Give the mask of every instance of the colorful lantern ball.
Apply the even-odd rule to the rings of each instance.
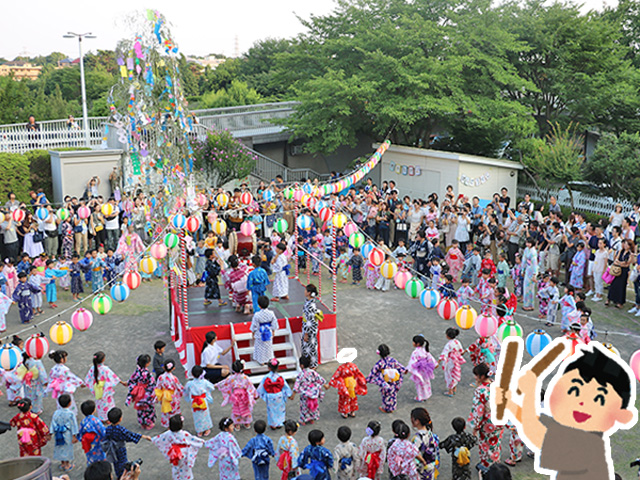
[[[217,195],[216,199],[216,203],[222,208],[226,207],[229,201],[229,199],[228,195],[224,193],[221,193]]]
[[[368,256],[368,259],[371,264],[377,267],[381,265],[384,262],[385,258],[385,254],[380,248],[375,247],[371,251]]]
[[[254,223],[250,221],[244,221],[240,226],[240,230],[243,235],[250,237],[255,233],[256,227]]]
[[[344,230],[344,234],[348,237],[349,237],[354,233],[358,231],[358,227],[354,222],[350,222],[345,225]]]
[[[65,221],[70,218],[70,213],[68,209],[64,208],[59,208],[56,213],[56,215],[60,221]]]
[[[218,235],[222,235],[225,233],[227,226],[226,222],[220,219],[218,219],[213,222],[212,227],[213,232],[217,234]]]
[[[498,326],[498,320],[494,316],[490,315],[481,314],[476,318],[475,327],[476,331],[480,337],[489,337],[493,335],[497,332]]]
[[[519,324],[512,320],[508,320],[501,325],[498,330],[498,338],[502,343],[507,338],[511,336],[515,336],[522,337],[523,335],[523,329]]]
[[[458,309],[458,303],[452,299],[448,298],[446,299],[442,299],[439,303],[437,307],[437,311],[439,316],[445,320],[450,320],[454,318]]]
[[[281,218],[275,222],[274,227],[275,231],[280,234],[283,234],[287,232],[289,227],[288,223],[285,219]]]
[[[3,369],[7,371],[12,370],[18,366],[22,363],[22,353],[19,348],[12,344],[9,343],[2,346],[0,350],[0,365]]]
[[[179,242],[179,238],[177,234],[169,232],[165,235],[164,240],[164,245],[168,248],[174,248],[178,246]]]
[[[186,224],[186,217],[182,214],[175,214],[171,220],[171,223],[173,227],[179,230],[185,228]]]
[[[71,320],[72,324],[77,330],[81,331],[85,331],[89,329],[92,324],[93,320],[93,316],[91,312],[83,308],[78,308],[71,316]]]
[[[333,216],[333,225],[337,228],[342,228],[347,224],[348,220],[347,216],[341,212],[337,213]]]
[[[400,289],[404,289],[408,281],[412,278],[412,275],[409,271],[405,270],[402,270],[398,271],[394,278],[394,282],[396,286]]]
[[[390,261],[385,261],[380,268],[380,274],[386,279],[390,280],[394,278],[397,272],[398,268],[397,263]]]
[[[456,313],[456,323],[461,329],[466,330],[473,328],[477,317],[477,313],[475,309],[467,305],[465,305],[460,307]]]
[[[150,252],[153,257],[159,260],[160,259],[164,258],[167,254],[167,248],[164,244],[158,243],[154,243],[150,248]]]
[[[189,232],[194,233],[200,228],[200,220],[196,217],[191,216],[187,219],[186,224],[186,228]]]
[[[115,209],[112,203],[106,203],[102,205],[101,210],[104,216],[112,216],[114,213]]]
[[[104,294],[97,294],[92,301],[92,307],[94,311],[100,315],[105,315],[111,310],[112,306],[112,302],[111,298]]]
[[[49,331],[49,335],[51,339],[55,344],[60,345],[64,345],[68,343],[72,338],[73,334],[73,329],[68,323],[63,321],[59,321],[52,325]]]
[[[18,223],[23,221],[24,220],[26,215],[24,211],[24,210],[18,208],[12,212],[12,217],[13,221]]]
[[[366,240],[364,235],[359,232],[355,232],[349,236],[349,243],[354,249],[359,248],[360,248],[364,245]]]
[[[424,284],[421,280],[416,278],[413,278],[406,282],[405,291],[407,295],[411,298],[418,298],[424,289]]]
[[[326,207],[321,209],[319,213],[319,217],[323,222],[327,222],[328,221],[332,218],[333,214],[333,213],[330,208]]]
[[[309,230],[313,227],[313,222],[311,218],[307,215],[299,215],[296,221],[298,228],[302,229],[303,230]]]
[[[144,257],[140,262],[140,269],[145,273],[151,275],[156,270],[157,266],[157,260],[152,257]]]
[[[119,302],[123,302],[127,299],[130,294],[130,290],[129,287],[121,282],[117,282],[112,286],[110,290],[111,296],[115,301]]]
[[[142,278],[138,272],[134,270],[129,270],[123,274],[123,283],[128,286],[130,290],[134,290],[140,286]]]
[[[532,356],[536,356],[549,345],[552,341],[552,337],[548,334],[542,329],[536,329],[526,337],[525,345],[528,353]]]
[[[88,219],[91,214],[91,209],[86,206],[81,206],[80,208],[79,206],[77,213],[80,219]]]
[[[440,293],[436,290],[428,289],[424,289],[420,295],[420,301],[423,307],[430,309],[436,308],[440,301]]]
[[[32,358],[38,360],[44,358],[49,352],[49,343],[46,337],[42,334],[33,334],[26,340],[25,345],[25,350],[28,355]]]
[[[244,205],[250,205],[253,201],[253,197],[251,193],[247,191],[244,191],[240,196],[240,202]]]

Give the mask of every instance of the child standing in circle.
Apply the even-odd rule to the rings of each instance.
[[[209,410],[209,404],[213,402],[212,394],[215,388],[209,381],[205,379],[203,366],[195,365],[191,371],[193,379],[189,380],[185,386],[185,395],[187,399],[191,404],[192,411],[194,422],[194,427],[198,436],[208,436],[211,432],[212,425],[211,416]]]
[[[222,407],[230,403],[232,404],[232,419],[235,425],[236,430],[239,430],[240,426],[249,429],[253,419],[252,413],[258,394],[256,389],[253,385],[248,377],[243,373],[244,369],[244,363],[240,360],[236,360],[232,366],[232,375],[217,384],[217,388],[223,395]]]
[[[125,404],[128,406],[133,405],[137,412],[138,421],[143,429],[149,430],[154,427],[156,418],[155,407],[156,396],[154,392],[156,385],[155,379],[147,367],[151,362],[150,355],[144,354],[138,357],[136,369],[128,381],[128,386],[129,390]]]
[[[219,472],[220,480],[240,480],[240,476],[238,467],[241,456],[241,450],[233,434],[234,426],[233,421],[227,417],[223,417],[219,423],[220,433],[213,438],[207,441],[204,446],[209,449],[209,456],[208,465],[211,469],[219,460]]]
[[[156,385],[155,393],[158,401],[161,405],[161,426],[169,428],[169,419],[175,415],[181,415],[181,409],[180,403],[184,392],[184,388],[178,379],[173,373],[176,363],[172,360],[166,360],[164,366],[165,373],[159,376]]]
[[[379,436],[382,425],[377,421],[370,421],[366,429],[366,436],[361,442],[359,449],[359,457],[361,461],[359,473],[361,477],[365,477],[374,480],[380,480],[384,470],[384,466],[386,455],[386,451],[384,439]]]
[[[413,339],[414,350],[406,369],[411,373],[414,382],[416,386],[417,395],[415,400],[419,402],[428,400],[432,396],[431,381],[434,377],[434,371],[436,367],[436,361],[429,352],[429,342],[421,335],[415,335]]]
[[[389,347],[385,344],[381,344],[378,348],[377,352],[381,358],[376,363],[367,377],[367,383],[371,383],[379,386],[382,399],[382,405],[378,409],[384,413],[391,413],[397,409],[397,395],[402,385],[403,380],[402,375],[407,374],[407,369],[391,356]]]
[[[308,284],[305,291],[305,302],[303,308],[302,340],[301,343],[302,355],[307,357],[311,360],[310,368],[316,368],[318,364],[318,355],[317,351],[318,345],[317,341],[318,323],[316,316],[318,309],[315,302],[318,294],[317,287],[313,284]]]
[[[110,368],[104,365],[105,354],[100,351],[93,354],[93,365],[89,370],[85,378],[85,383],[95,398],[96,402],[96,415],[103,421],[107,421],[107,417],[108,411],[116,406],[114,398],[115,392],[114,387],[119,383],[124,386],[128,385],[120,379]]]
[[[264,377],[258,387],[257,391],[261,398],[266,402],[267,412],[267,423],[273,429],[281,428],[285,420],[286,410],[286,401],[291,396],[292,392],[287,383],[282,376],[277,373],[279,366],[278,360],[274,358],[268,362],[269,373]]]
[[[77,409],[73,395],[77,388],[85,386],[83,382],[79,377],[72,373],[66,365],[68,354],[65,350],[58,350],[50,353],[48,357],[56,363],[49,373],[49,383],[46,391],[51,393],[53,399],[56,400],[62,394],[69,394],[71,398],[71,410],[77,417]]]
[[[456,393],[457,385],[461,379],[461,365],[466,362],[463,357],[464,349],[457,337],[461,331],[455,328],[447,328],[446,333],[447,342],[439,358],[438,364],[443,366],[445,380],[448,390],[444,395],[451,397]]]
[[[312,424],[319,419],[320,414],[319,407],[319,402],[324,398],[324,390],[325,380],[314,370],[310,368],[311,361],[308,357],[302,356],[299,361],[301,369],[293,388],[293,397],[297,391],[300,395],[300,422],[303,426],[307,423]]]

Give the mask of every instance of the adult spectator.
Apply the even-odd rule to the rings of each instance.
[[[32,142],[28,145],[30,149],[34,149],[38,147],[37,142],[39,135],[40,128],[39,124],[37,124],[33,115],[28,116],[28,122],[26,125],[26,129],[28,133],[28,139]]]
[[[561,213],[561,208],[559,204],[557,202],[557,197],[553,195],[550,198],[549,212],[552,213],[556,214]]]
[[[465,254],[470,239],[471,222],[468,215],[468,209],[464,206],[459,209],[457,216],[455,218],[455,228],[454,239],[458,241],[461,252]]]
[[[377,222],[377,229],[379,237],[383,241],[385,245],[389,245],[390,231],[390,227],[392,215],[387,208],[387,205],[382,200],[379,204],[376,220]]]
[[[534,210],[534,206],[530,199],[530,195],[529,194],[525,194],[524,199],[518,206],[519,211],[520,210],[524,210],[525,213],[531,216],[532,215]]]
[[[507,211],[511,219],[511,221],[505,233],[507,240],[507,253],[509,262],[511,265],[515,265],[515,256],[519,250],[521,241],[524,237],[526,231],[526,227],[524,223],[524,217],[522,214],[517,217],[514,215],[513,211],[509,209]]]
[[[409,230],[409,240],[412,242],[416,240],[416,235],[421,226],[424,214],[423,210],[421,209],[419,201],[416,199],[407,214],[407,219],[410,225]]]
[[[6,257],[12,259],[15,263],[20,252],[19,249],[19,241],[17,231],[17,227],[10,215],[5,215],[5,221],[0,226],[4,240],[4,248]]]
[[[625,217],[624,213],[622,212],[623,208],[621,204],[617,203],[614,208],[614,209],[609,218],[610,225],[613,226],[622,226],[622,223]]]
[[[628,217],[625,217],[622,221],[621,227],[622,231],[621,235],[625,239],[631,240],[633,242],[635,238],[635,234],[633,229],[631,227],[632,219]]]
[[[4,206],[7,211],[12,212],[15,210],[20,207],[20,203],[21,202],[17,201],[15,193],[11,192],[10,192],[7,197],[8,197],[8,201],[7,201]]]
[[[508,216],[508,211],[510,204],[510,198],[508,195],[508,190],[505,186],[501,190],[501,195],[499,201],[501,205],[501,208],[503,219],[506,219]]]
[[[59,221],[52,209],[50,205],[41,208],[46,208],[49,213],[48,217],[41,223],[44,236],[44,244],[45,252],[51,257],[57,254],[59,241],[58,238],[58,225]]]
[[[88,181],[83,195],[83,199],[88,200],[99,197],[99,191],[100,179],[98,176],[94,176]]]
[[[108,178],[110,186],[111,191],[110,194],[113,195],[118,188],[120,183],[120,173],[117,166],[115,167],[114,167]]]
[[[590,235],[587,241],[588,251],[588,264],[585,285],[586,295],[589,296],[595,293],[595,284],[593,276],[593,271],[595,259],[595,253],[598,248],[599,239],[602,239],[608,248],[608,243],[603,233],[602,225],[590,223],[588,227],[588,231]]]
[[[34,221],[31,213],[27,213],[25,218],[17,228],[17,232],[19,237],[19,241],[22,240],[22,245],[18,252],[24,252],[28,254],[30,258],[34,259],[44,252],[42,232],[36,238],[37,226],[37,222]],[[35,241],[39,239],[41,241]]]
[[[107,461],[97,461],[88,465],[84,473],[84,480],[115,480],[111,463]],[[136,464],[132,471],[125,471],[118,480],[138,480],[141,472],[140,466]]]
[[[88,234],[91,239],[93,248],[98,248],[99,244],[105,245],[106,241],[105,218],[101,210],[101,206],[98,204],[93,207],[91,215],[88,220]]]
[[[76,213],[73,220],[74,232],[74,240],[75,252],[82,258],[88,249],[88,226],[87,219],[80,218],[78,214]]]
[[[120,211],[114,197],[109,197],[108,203],[112,205],[113,209],[112,215],[108,216],[104,215],[106,235],[105,241],[105,250],[110,249],[115,250],[120,236],[120,228],[119,217]]]
[[[474,234],[478,232],[477,231],[478,227],[482,221],[483,213],[483,209],[479,203],[479,197],[475,196],[472,199],[471,216],[473,227]]]
[[[618,267],[620,272],[613,280],[609,288],[607,300],[605,306],[615,303],[616,308],[621,309],[626,301],[626,292],[629,273],[629,268],[635,259],[635,245],[631,240],[625,239],[622,243],[622,247],[615,257],[613,264],[610,268],[610,273],[612,268]]]
[[[376,221],[378,212],[378,206],[373,201],[375,197],[368,195],[365,200],[366,208],[367,206],[366,221],[365,234],[374,240],[376,239],[377,235],[377,225]]]
[[[563,236],[560,230],[560,224],[557,222],[553,222],[550,227],[550,233],[543,232],[544,238],[547,244],[546,268],[551,270],[552,276],[559,277],[560,255],[560,246]]]
[[[235,342],[232,338],[230,346],[223,350],[216,342],[217,334],[213,331],[206,332],[205,340],[201,354],[201,365],[205,370],[205,378],[214,384],[227,377],[230,372],[228,366],[220,364],[220,358],[228,353],[233,347]]]

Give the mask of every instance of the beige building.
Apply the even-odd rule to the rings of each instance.
[[[12,72],[15,79],[19,80],[25,78],[29,80],[36,80],[42,70],[42,66],[36,66],[26,62],[7,62],[7,63],[0,65],[0,76],[9,76]]]

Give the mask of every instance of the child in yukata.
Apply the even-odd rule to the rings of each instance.
[[[240,476],[238,468],[240,459],[242,454],[237,441],[233,434],[234,426],[232,419],[224,416],[219,423],[219,427],[221,431],[217,436],[209,440],[205,443],[205,447],[209,449],[209,454],[208,465],[210,469],[219,461],[219,476],[220,480],[240,480]]]
[[[107,461],[113,463],[116,476],[116,478],[120,478],[124,472],[124,468],[128,461],[126,446],[126,442],[138,444],[141,438],[151,442],[151,437],[132,432],[120,425],[122,418],[122,411],[116,407],[109,411],[108,416],[108,424],[105,430],[105,438],[102,445]]]
[[[59,408],[54,412],[51,423],[50,429],[54,437],[54,443],[53,460],[57,460],[61,461],[61,470],[67,472],[73,469],[73,465],[74,453],[73,444],[77,442],[78,427],[75,413],[69,408],[71,404],[71,397],[67,394],[63,394],[58,397]]]
[[[453,277],[455,281],[459,281],[460,275],[463,269],[464,263],[464,256],[459,248],[459,244],[457,240],[453,240],[451,246],[447,252],[445,256],[445,260],[449,268],[449,272]]]
[[[319,430],[311,430],[308,435],[309,445],[303,451],[298,460],[298,467],[305,469],[309,469],[309,475],[315,480],[331,480],[330,471],[333,466],[333,457],[330,451],[324,447],[325,440],[324,433]]]
[[[184,393],[184,388],[177,377],[173,373],[175,366],[175,361],[170,359],[165,361],[164,368],[164,373],[159,376],[156,383],[155,393],[158,401],[161,406],[161,425],[165,427],[169,427],[169,419],[175,415],[180,415],[181,411],[181,400]]]
[[[449,436],[440,443],[440,448],[444,450],[451,455],[452,473],[452,480],[472,480],[471,463],[469,457],[469,452],[477,443],[477,438],[473,435],[465,432],[466,422],[463,417],[455,417],[451,423],[455,433]],[[463,455],[467,458],[462,457]]]
[[[286,253],[287,247],[285,243],[280,242],[275,246],[276,254],[272,260],[272,270],[275,275],[274,277],[272,295],[273,296],[272,301],[288,300],[289,286],[289,268],[288,259]]]
[[[286,401],[291,396],[292,392],[289,386],[282,376],[277,373],[279,367],[279,363],[277,359],[273,358],[268,363],[269,372],[262,380],[257,389],[258,394],[265,401],[267,408],[267,421],[270,427],[274,429],[281,427],[285,421],[286,409]]]
[[[169,420],[169,430],[159,435],[152,438],[151,442],[158,447],[163,456],[170,462],[172,471],[172,480],[194,480],[192,469],[195,463],[197,453],[200,448],[204,446],[204,440],[194,436],[183,429],[183,420],[180,414],[172,416]]]
[[[559,291],[557,285],[559,281],[557,277],[551,277],[549,280],[548,285],[543,289],[539,291],[540,298],[546,300],[548,304],[547,308],[546,319],[547,321],[546,326],[550,327],[554,325],[556,321],[558,308],[560,301]]]
[[[431,280],[431,289],[437,289],[440,285],[442,269],[439,258],[432,258],[430,262],[431,262],[430,270]]]
[[[301,369],[294,385],[292,399],[296,393],[300,393],[300,424],[304,425],[308,423],[311,424],[318,420],[320,415],[319,404],[324,398],[324,390],[325,380],[314,369],[310,368],[311,364],[311,359],[306,356],[302,356],[299,361]]]
[[[60,278],[64,277],[67,273],[67,271],[59,270],[53,268],[54,262],[53,260],[48,260],[46,263],[45,275],[46,291],[47,302],[49,303],[50,308],[57,308],[57,305],[55,303],[57,300],[57,293],[56,278]]]
[[[537,290],[537,295],[539,302],[539,313],[538,318],[543,320],[546,316],[548,311],[549,305],[549,299],[545,297],[541,296],[540,292],[544,291],[545,288],[549,285],[550,275],[549,273],[544,273],[538,277],[542,277],[538,279]]]
[[[205,265],[205,270],[203,276],[205,282],[204,305],[207,306],[211,304],[213,300],[218,300],[218,306],[225,306],[227,302],[222,300],[219,287],[219,281],[218,277],[220,274],[222,267],[222,260],[218,257],[216,257],[216,252],[212,249],[208,249],[204,252],[207,259]]]
[[[237,431],[242,426],[249,430],[253,419],[252,415],[255,404],[259,394],[247,375],[244,374],[244,363],[240,360],[236,360],[232,365],[232,374],[220,382],[216,384],[216,388],[222,393],[223,397],[222,407],[230,403],[232,406],[232,413],[231,417]]]
[[[461,281],[461,287],[456,291],[456,295],[458,302],[460,306],[466,305],[469,306],[470,302],[474,295],[474,291],[470,285],[470,279],[466,278]]]
[[[40,275],[37,270],[37,267],[33,266],[30,275],[27,282],[37,288],[37,292],[33,291],[31,295],[31,299],[32,303],[34,316],[38,316],[43,313],[42,309],[43,301],[43,286],[46,282],[44,275]]]
[[[542,383],[548,371],[537,374],[527,365],[520,372],[516,371],[517,385],[522,394],[516,401],[510,390],[504,390],[494,383],[491,395],[493,413],[499,399],[504,399],[507,414],[511,419],[525,443],[534,451],[536,457],[535,470],[558,480],[577,478],[584,480],[614,480],[614,475],[609,436],[620,429],[629,429],[637,423],[637,411],[635,407],[635,381],[632,369],[617,355],[610,352],[598,342],[578,346],[575,353],[564,360],[547,388],[543,408],[538,408]],[[561,344],[567,350],[569,345],[562,339],[557,339],[549,346],[547,352]],[[501,371],[507,362],[515,362],[519,359],[501,359]],[[509,342],[518,342],[521,356],[522,339],[509,339]],[[539,362],[536,356],[531,363]]]
[[[569,315],[576,310],[575,293],[575,288],[571,285],[566,285],[564,291],[564,295],[560,298],[559,303],[561,310],[561,330],[563,334],[569,332],[570,324]]]
[[[23,273],[18,274],[19,283],[13,293],[13,301],[17,303],[20,317],[21,323],[29,323],[33,317],[32,294],[41,293],[40,289],[27,282],[27,275]]]
[[[338,266],[338,277],[340,283],[348,283],[348,271],[349,269],[348,264],[349,258],[349,254],[346,247],[340,247],[340,254],[337,260]]]
[[[103,288],[104,284],[103,275],[103,270],[106,265],[104,261],[98,256],[98,251],[94,249],[91,253],[90,268],[91,266],[91,276],[92,292],[95,293],[99,291]]]
[[[506,254],[500,252],[499,257],[499,261],[497,267],[497,283],[498,287],[506,288],[506,282],[510,275],[510,270],[509,265],[506,258]]]
[[[198,436],[207,436],[211,433],[212,423],[209,406],[213,401],[212,396],[215,388],[213,384],[204,378],[204,370],[202,366],[197,365],[192,368],[191,373],[193,378],[186,383],[184,391],[186,399],[190,402],[194,421],[194,427]]]
[[[275,452],[272,440],[264,434],[266,427],[266,422],[262,420],[257,420],[254,425],[254,429],[256,436],[250,439],[246,445],[242,450],[242,456],[249,458],[252,463],[255,480],[269,480],[269,474],[270,458],[275,456]]]
[[[257,301],[260,297],[265,295],[267,286],[271,283],[266,272],[261,266],[262,261],[259,255],[252,256],[252,262],[254,269],[249,274],[247,278],[247,290],[251,291],[252,299],[253,313],[257,312],[261,309]]]
[[[82,448],[85,453],[88,465],[97,461],[103,461],[106,459],[105,454],[101,447],[101,444],[105,436],[105,427],[102,421],[94,415],[96,408],[94,400],[87,400],[81,404],[80,408],[85,417],[81,422],[77,438],[81,442]]]
[[[355,417],[358,410],[358,395],[367,395],[367,386],[366,379],[363,374],[353,362],[357,356],[357,350],[353,348],[346,348],[339,351],[336,360],[341,364],[328,382],[324,386],[327,390],[332,387],[336,388],[338,392],[338,411],[343,418]]]
[[[273,338],[275,333],[279,327],[277,319],[273,311],[269,309],[269,298],[263,295],[257,299],[259,307],[255,312],[251,323],[250,330],[253,335],[254,340],[253,351],[253,360],[262,365],[266,364],[268,361],[274,357],[273,348]],[[237,423],[237,419],[233,420]]]
[[[282,472],[281,480],[297,477],[299,471],[297,467],[299,454],[299,447],[297,442],[294,437],[298,429],[297,421],[289,420],[284,421],[284,435],[280,437],[277,445],[278,455],[277,466]]]
[[[359,249],[354,249],[353,254],[347,263],[347,265],[351,267],[352,275],[352,285],[359,285],[363,278],[362,274],[362,270],[364,265],[364,261]]]
[[[352,433],[351,429],[345,425],[338,428],[337,436],[340,442],[334,449],[334,471],[336,471],[338,480],[355,480],[360,460],[358,447],[354,443],[350,441]]]

